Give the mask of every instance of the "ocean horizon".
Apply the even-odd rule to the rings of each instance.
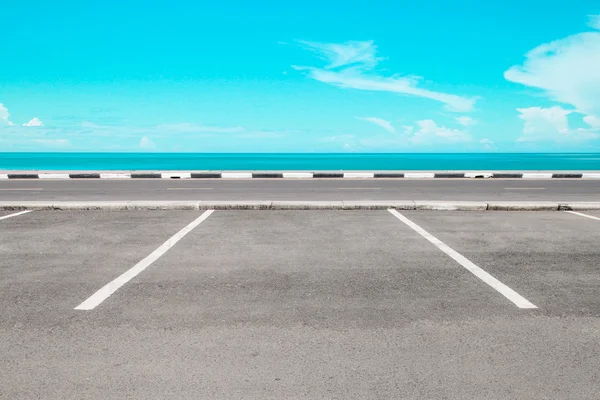
[[[600,170],[600,153],[41,153],[10,152],[12,153],[0,153],[0,170],[171,170],[338,170],[582,170]]]

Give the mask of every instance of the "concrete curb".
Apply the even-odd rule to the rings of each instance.
[[[600,202],[562,202],[500,201],[481,202],[477,201],[402,201],[397,201],[8,201],[0,202],[0,210],[107,210],[111,211],[120,210],[204,210],[208,209],[221,210],[383,210],[387,209],[408,210],[465,211],[564,211],[571,210],[575,211],[600,210]]]
[[[36,179],[53,180],[76,179],[104,179],[108,180],[137,179],[226,179],[230,180],[249,179],[487,179],[491,178],[502,179],[600,179],[600,172],[596,171],[504,171],[406,171],[303,171],[288,172],[284,171],[82,171],[78,172],[38,171],[0,171],[0,180],[13,180]]]

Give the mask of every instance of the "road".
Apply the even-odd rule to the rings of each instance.
[[[352,200],[530,200],[553,201],[600,201],[600,180],[528,180],[524,179],[508,180],[501,179],[487,180],[450,179],[409,180],[405,179],[388,180],[384,179],[356,180],[343,179],[335,180],[263,180],[259,179],[245,180],[147,180],[130,179],[126,180],[10,180],[0,181],[0,200],[179,200]]]
[[[76,212],[35,211],[0,220],[0,364],[0,398],[5,399],[167,399],[298,399],[597,399],[600,391],[600,272],[598,268],[600,221],[565,212],[454,212],[402,211],[412,226],[386,210],[378,211],[217,211],[206,216],[199,211]],[[496,281],[485,283],[480,271],[490,273]],[[76,310],[91,297],[94,307]],[[115,283],[114,292],[101,292],[108,283]],[[529,309],[520,298],[538,307]],[[136,271],[123,279],[124,271]],[[195,221],[193,229],[181,231]],[[0,218],[12,213],[0,211]]]

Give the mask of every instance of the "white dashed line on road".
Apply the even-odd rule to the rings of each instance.
[[[14,217],[28,213],[32,212],[34,210],[26,210],[24,211],[18,212],[16,213],[3,216],[0,216],[0,220],[2,220]]]
[[[336,190],[380,190],[383,188],[377,187],[338,187],[340,188],[336,188]]]
[[[591,219],[600,221],[600,218],[598,217],[593,216],[578,212],[572,211],[565,211],[567,212],[576,215],[584,217]]]
[[[144,270],[163,255],[170,249],[180,240],[197,226],[209,217],[215,210],[206,210],[203,214],[174,235],[153,252],[130,269],[103,287],[75,308],[75,310],[92,310],[109,297],[120,288]]]
[[[39,188],[0,188],[0,191],[42,191],[45,189]]]
[[[474,275],[504,296],[518,307],[524,309],[535,309],[537,307],[519,294],[476,265],[465,257],[410,220],[395,210],[390,208],[388,211],[402,222],[418,233],[469,271]]]
[[[180,188],[167,188],[167,190],[212,190],[215,188],[211,188],[193,187],[182,187]]]
[[[512,187],[503,188],[506,190],[545,190],[545,188],[524,188]]]

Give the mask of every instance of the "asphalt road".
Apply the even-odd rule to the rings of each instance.
[[[563,212],[401,212],[405,216],[539,308],[521,309],[388,211],[216,211],[172,247],[91,311],[74,310],[83,301],[157,249],[173,235],[201,215],[198,211],[78,212],[33,212],[0,221],[0,342],[0,399],[50,399],[285,399],[597,399],[600,388],[600,272],[599,221]]]
[[[495,179],[491,180],[440,179],[418,180],[399,179],[395,180],[318,180],[258,180],[137,180],[122,180],[12,180],[0,181],[0,200],[196,200],[308,200],[312,201],[341,200],[529,200],[556,201],[598,201],[600,197],[600,180],[526,180],[522,179],[510,180]]]

